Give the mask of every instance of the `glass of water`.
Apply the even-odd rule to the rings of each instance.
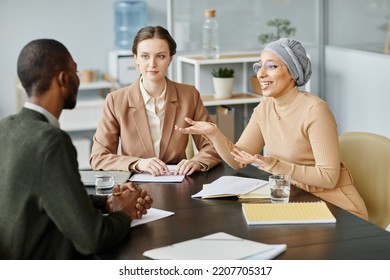
[[[101,175],[95,175],[95,190],[97,195],[108,195],[112,193],[112,189],[114,188],[115,184],[115,178],[113,174],[103,174]]]
[[[271,193],[271,202],[274,203],[287,203],[289,202],[290,192],[290,181],[291,177],[288,175],[271,175],[269,178],[269,182]]]

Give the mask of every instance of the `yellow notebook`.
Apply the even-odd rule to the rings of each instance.
[[[242,203],[242,208],[248,225],[280,224],[296,224],[319,223],[335,223],[336,219],[335,218],[328,208],[325,202],[322,201],[318,202],[287,203],[261,204]]]

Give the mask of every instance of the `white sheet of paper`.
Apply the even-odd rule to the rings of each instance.
[[[271,245],[244,239],[222,232],[211,234],[211,235],[178,243],[168,246],[149,250],[143,253],[144,256],[152,259],[181,260],[224,260],[247,259],[271,259],[285,251],[287,246],[284,244]]]
[[[184,179],[185,175],[177,175],[169,174],[158,176],[154,176],[149,173],[146,172],[142,173],[137,173],[130,177],[130,181],[133,182],[171,182],[173,183],[178,182],[182,182]],[[167,166],[171,173],[175,170],[176,166],[177,165],[167,165]]]
[[[151,208],[147,211],[149,212],[140,219],[133,220],[131,223],[131,227],[133,227],[150,222],[164,218],[174,215],[174,212],[167,211],[159,209],[153,208]]]
[[[197,197],[220,196],[245,194],[250,192],[269,183],[267,181],[259,179],[242,177],[236,176],[221,176],[221,177],[209,184],[205,185],[201,191],[191,196],[193,197]]]

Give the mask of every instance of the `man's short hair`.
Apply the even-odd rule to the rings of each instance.
[[[71,56],[66,47],[61,43],[52,39],[37,39],[28,43],[20,52],[17,64],[17,70],[18,76],[29,97],[34,93],[39,94],[49,89],[53,77],[59,73],[60,71],[67,70],[69,66],[69,60]]]

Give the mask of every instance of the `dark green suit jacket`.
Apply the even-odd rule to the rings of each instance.
[[[83,258],[105,250],[115,245],[127,235],[130,230],[130,217],[121,211],[104,216],[106,197],[88,196],[79,175],[76,151],[68,134],[60,129],[52,126],[42,114],[24,107],[18,114],[6,118],[0,121],[0,259],[72,259]]]

